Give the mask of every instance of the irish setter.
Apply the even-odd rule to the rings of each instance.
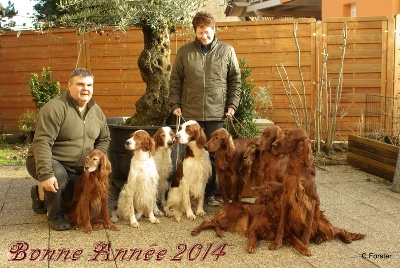
[[[255,186],[255,179],[253,178],[256,178],[259,172],[260,160],[260,152],[257,148],[257,142],[258,142],[260,138],[256,136],[248,140],[245,151],[243,155],[243,164],[240,171],[240,176],[242,176],[244,181],[246,182],[250,182],[251,186]]]
[[[194,236],[199,234],[202,230],[214,228],[215,232],[219,237],[223,237],[223,231],[227,231],[235,233],[239,233],[243,234],[247,231],[249,222],[249,214],[245,210],[244,205],[248,205],[252,203],[240,201],[227,203],[224,207],[218,211],[210,221],[201,223],[199,226],[192,230],[191,234]]]
[[[252,188],[252,192],[259,204],[263,204],[263,209],[253,213],[246,235],[248,237],[247,250],[250,253],[255,253],[258,240],[272,240],[276,237],[278,230],[280,218],[280,207],[283,191],[282,193],[283,188],[282,183],[274,181],[268,181],[261,186]],[[296,226],[297,230],[294,228],[290,229],[286,229],[284,234],[283,239],[293,245],[295,249],[304,255],[308,256],[312,255],[307,245],[306,245],[298,239],[299,233],[303,235],[302,225],[303,226],[311,225],[312,215],[301,215],[300,217],[294,216],[297,214],[290,214],[288,219],[301,226]],[[297,205],[295,209],[299,209],[301,214],[305,210],[301,205]],[[302,202],[292,201],[291,204],[295,204],[299,203],[302,204]],[[302,196],[296,196],[300,199],[304,199],[304,195]]]
[[[269,249],[278,249],[282,243],[282,238],[292,234],[299,239],[303,246],[307,249],[311,239],[318,244],[328,240],[338,238],[345,243],[364,238],[364,234],[351,233],[341,228],[334,227],[326,218],[320,208],[320,202],[315,181],[315,171],[314,158],[312,154],[311,143],[305,131],[300,129],[286,131],[284,138],[278,140],[273,143],[273,151],[276,153],[289,153],[289,162],[288,171],[283,181],[282,188],[282,194],[279,206],[279,211],[280,217],[277,235],[274,242],[270,245]],[[311,251],[304,251],[304,255],[311,255]]]
[[[111,222],[109,213],[108,204],[109,178],[109,174],[111,171],[111,165],[106,155],[96,148],[87,155],[85,160],[84,171],[82,175],[75,184],[72,205],[69,214],[69,219],[73,229],[82,229],[86,234],[96,230],[100,230],[106,227],[111,230],[119,230],[118,227]]]
[[[305,248],[308,249],[301,253],[310,257],[311,253],[308,247],[313,228],[312,227],[316,205],[319,207],[319,199],[312,198],[317,196],[315,182],[314,180],[312,192],[304,187],[302,182],[306,182],[309,178],[315,179],[315,176],[307,176],[310,168],[315,170],[314,163],[314,159],[311,148],[311,143],[307,135],[304,130],[295,130],[292,132],[285,132],[285,137],[274,142],[273,149],[276,153],[288,153],[289,157],[287,173],[282,182],[282,193],[279,211],[280,217],[277,234],[274,242],[268,247],[275,250],[281,247],[283,237],[291,234],[300,239]],[[291,135],[296,132],[299,135]]]
[[[257,143],[257,149],[259,152],[260,157],[259,164],[259,169],[257,173],[256,181],[255,186],[259,186],[268,181],[277,181],[282,182],[285,175],[287,171],[288,158],[288,154],[276,154],[271,151],[272,145],[275,141],[282,138],[284,134],[280,127],[276,125],[268,127],[264,130],[261,137]]]
[[[243,164],[243,157],[248,139],[236,139],[234,140],[227,130],[223,128],[220,128],[212,133],[208,142],[204,146],[205,149],[210,152],[216,152],[215,163],[215,167],[220,186],[222,196],[224,204],[228,204],[231,198],[233,202],[240,200],[240,196],[245,184],[244,177],[239,174]]]

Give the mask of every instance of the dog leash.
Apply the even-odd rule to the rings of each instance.
[[[246,138],[244,137],[239,133],[235,127],[234,123],[232,119],[232,118],[235,119],[236,123],[245,131],[246,131],[247,134],[249,134],[249,136],[252,136],[250,131],[243,126],[235,116],[228,116],[227,119],[235,132],[237,134],[239,138],[244,139]]]
[[[176,161],[175,166],[176,168],[180,159],[180,147],[179,149],[180,145],[178,140],[176,148],[177,155],[176,153]],[[181,119],[185,122],[187,121],[182,117],[184,116],[177,116],[176,123],[176,132],[180,131],[179,130],[179,128],[181,124]]]

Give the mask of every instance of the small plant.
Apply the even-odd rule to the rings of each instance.
[[[247,78],[251,75],[252,69],[250,69],[246,63],[245,59],[239,60],[239,65],[241,70],[241,74],[242,90],[240,103],[238,108],[234,116],[236,120],[233,119],[234,127],[228,122],[228,130],[234,139],[241,138],[250,138],[258,134],[258,129],[256,125],[253,120],[257,115],[255,108],[255,99],[253,94],[251,94],[254,87],[253,81],[247,81]]]
[[[33,138],[33,133],[35,129],[36,121],[36,115],[33,111],[27,110],[26,112],[19,117],[18,122],[19,130],[23,133],[24,137],[24,140],[28,142],[31,142]]]
[[[52,73],[49,66],[47,69],[43,67],[41,74],[41,79],[37,73],[32,73],[29,81],[28,82],[30,87],[30,91],[37,109],[40,110],[40,108],[44,106],[47,102],[60,94],[60,84],[57,77],[54,82],[52,79]]]
[[[255,105],[257,109],[257,114],[259,118],[269,118],[269,117],[273,112],[272,97],[272,93],[267,91],[265,87],[259,87],[259,91],[255,94],[254,93]]]

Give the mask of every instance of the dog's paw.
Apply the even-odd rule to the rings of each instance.
[[[108,226],[109,229],[115,231],[119,231],[120,230],[118,226],[113,224],[112,224]]]
[[[255,253],[256,251],[256,246],[252,245],[248,245],[247,250],[248,253]]]
[[[200,232],[199,230],[195,229],[194,228],[191,232],[191,235],[194,236],[198,235]]]
[[[154,215],[157,216],[161,217],[165,215],[164,214],[162,211],[158,210],[156,211],[154,211]]]
[[[116,214],[115,213],[111,213],[111,217],[110,218],[113,223],[117,222],[119,220]]]
[[[269,250],[277,250],[281,247],[281,243],[278,243],[274,242],[269,245]]]
[[[155,218],[154,219],[150,219],[150,222],[154,224],[156,224],[160,223],[159,219]]]
[[[206,215],[206,212],[203,210],[198,210],[196,213],[197,216],[202,217]]]
[[[191,221],[194,221],[196,218],[197,217],[193,214],[189,214],[188,216],[187,214],[187,219]]]
[[[139,223],[137,222],[131,222],[130,225],[131,226],[135,228],[138,228],[139,227]]]
[[[171,217],[174,215],[174,210],[164,210],[165,212],[165,216],[170,218]]]

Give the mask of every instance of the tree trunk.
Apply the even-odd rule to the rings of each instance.
[[[136,114],[129,119],[129,124],[134,125],[144,125],[148,126],[161,125],[165,125],[167,117],[170,115],[169,98],[169,81],[171,69],[170,56],[170,40],[167,28],[154,30],[149,27],[142,27],[142,31],[144,35],[144,48],[138,59],[138,64],[143,81],[146,83],[146,92],[136,103]]]

